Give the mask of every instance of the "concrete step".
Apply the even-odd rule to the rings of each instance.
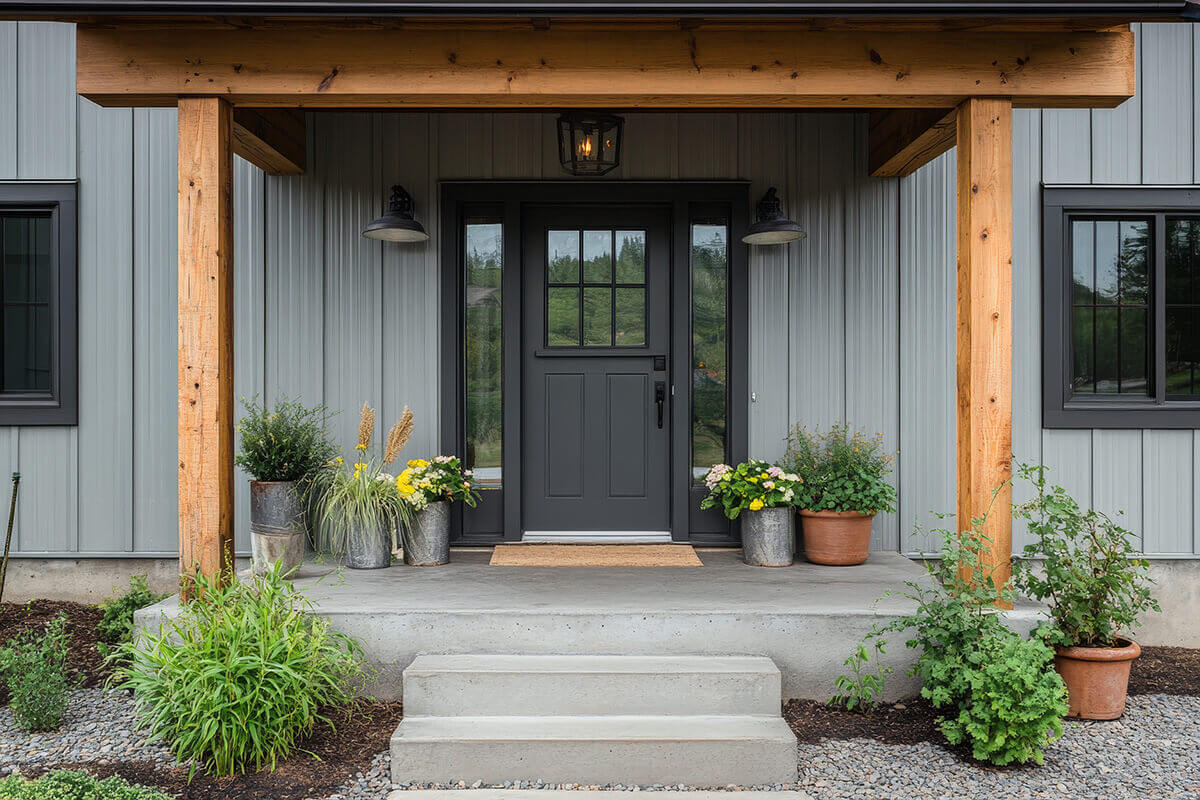
[[[796,738],[780,716],[608,716],[490,717],[405,717],[391,739],[392,777],[395,782],[438,783],[482,781],[491,784],[522,780],[556,783],[647,785],[678,784],[701,787],[754,786],[795,782],[797,775]]]
[[[646,800],[646,793],[632,790],[572,789],[497,789],[482,788],[455,790],[442,789],[422,790],[401,789],[390,792],[387,800]],[[728,791],[677,791],[663,790],[654,792],[651,800],[812,800],[811,795],[801,791],[740,791],[734,799]]]
[[[480,716],[725,715],[779,715],[781,706],[781,672],[769,658],[744,656],[495,655],[421,655],[403,673],[403,695],[405,712],[414,716]]]

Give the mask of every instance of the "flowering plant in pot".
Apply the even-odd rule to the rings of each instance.
[[[805,557],[814,563],[830,565],[853,565],[865,562],[868,556],[872,522],[875,513],[895,511],[896,489],[886,480],[892,465],[892,457],[883,451],[881,434],[870,437],[839,423],[823,433],[797,425],[789,435],[787,452],[781,464],[799,476],[800,482],[793,502],[801,518]]]
[[[1147,560],[1134,548],[1134,535],[1108,516],[1093,509],[1083,510],[1062,487],[1047,485],[1044,466],[1019,465],[1018,476],[1033,483],[1034,498],[1015,507],[1014,516],[1026,523],[1034,540],[1013,565],[1013,585],[1024,594],[1049,604],[1050,622],[1038,632],[1056,649],[1055,666],[1068,686],[1070,715],[1093,719],[1115,719],[1124,712],[1131,662],[1141,653],[1137,644],[1126,636],[1145,612],[1161,610],[1152,595]]]
[[[449,563],[449,505],[458,500],[473,508],[479,495],[472,487],[470,470],[463,470],[460,459],[456,456],[440,455],[431,460],[417,459],[407,461],[407,467],[396,479],[396,489],[415,513],[415,523],[408,531],[404,550],[406,563],[417,566],[433,566]]]
[[[307,407],[283,397],[271,408],[255,399],[241,399],[246,411],[236,427],[240,442],[233,462],[250,475],[251,531],[253,567],[256,574],[265,574],[274,562],[281,561],[283,574],[288,574],[302,563],[305,554],[307,538],[306,505],[313,478],[336,453],[325,426],[326,406]]]
[[[406,406],[402,418],[390,430],[382,456],[371,456],[370,451],[375,419],[375,411],[365,403],[361,415],[354,461],[348,464],[341,455],[329,461],[318,477],[320,524],[319,549],[343,559],[346,566],[357,569],[381,568],[390,566],[396,532],[411,523],[411,508],[396,489],[395,478],[384,469],[395,461],[412,431],[412,414]]]
[[[792,563],[794,548],[794,528],[790,506],[797,492],[799,478],[778,466],[754,459],[734,466],[716,464],[706,474],[705,485],[710,494],[701,501],[701,509],[720,508],[727,518],[736,519],[746,511],[742,527],[743,560],[748,564],[760,566],[786,566]]]

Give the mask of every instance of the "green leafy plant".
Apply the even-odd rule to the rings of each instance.
[[[396,489],[412,508],[420,510],[432,502],[445,501],[461,501],[473,508],[476,504],[479,494],[471,488],[471,471],[463,471],[460,459],[454,456],[440,455],[431,460],[417,459],[407,461],[407,466],[396,479]]]
[[[704,480],[710,494],[701,501],[701,509],[719,507],[728,519],[736,519],[742,511],[758,511],[762,509],[791,505],[797,491],[798,476],[786,472],[778,466],[757,460],[750,460],[734,467],[724,464],[717,464],[708,471]]]
[[[9,693],[9,704],[16,722],[23,728],[31,732],[52,730],[58,727],[68,704],[70,694],[77,683],[68,673],[67,657],[68,647],[67,617],[60,615],[45,625],[41,631],[26,631],[11,639],[0,650],[0,676],[5,680]]]
[[[1005,626],[996,611],[995,603],[1012,601],[1011,586],[995,584],[992,568],[982,556],[990,540],[981,532],[986,518],[973,521],[972,529],[958,533],[940,529],[943,544],[939,558],[926,562],[927,581],[907,581],[903,596],[917,603],[916,612],[875,626],[846,662],[851,672],[836,679],[839,694],[831,701],[849,708],[871,709],[881,696],[887,669],[870,665],[883,653],[888,635],[907,635],[906,646],[921,650],[917,662],[908,672],[921,680],[921,695],[944,714],[938,720],[940,729],[952,744],[969,740],[975,757],[998,764],[1033,761],[1040,763],[1044,747],[1062,735],[1061,718],[1066,712],[1066,688],[1052,668],[1052,652],[1035,642],[1027,642]],[[1011,670],[995,668],[992,662],[1002,657]]]
[[[132,784],[117,776],[101,780],[82,772],[65,770],[48,773],[34,780],[15,775],[0,780],[0,800],[174,800],[174,796],[155,789]]]
[[[318,552],[339,556],[345,552],[345,542],[350,529],[377,529],[391,532],[394,538],[400,529],[406,529],[411,523],[413,509],[398,490],[396,477],[384,470],[393,463],[407,442],[413,428],[413,414],[406,406],[401,418],[390,430],[382,457],[371,457],[370,451],[375,419],[375,411],[365,403],[361,413],[354,463],[349,463],[341,456],[331,459],[315,478],[318,500],[318,532],[316,545]]]
[[[112,652],[111,646],[129,641],[132,636],[134,612],[165,599],[168,595],[155,593],[149,589],[146,575],[134,575],[130,577],[129,590],[117,597],[107,600],[100,605],[103,615],[97,626],[98,641],[97,645],[102,655],[109,656]]]
[[[333,631],[328,622],[313,615],[307,597],[287,583],[278,563],[271,571],[246,583],[233,581],[224,586],[202,575],[197,576],[197,597],[158,631],[119,646],[127,662],[110,677],[110,684],[133,692],[139,721],[149,728],[151,736],[164,740],[178,759],[202,764],[213,773],[227,775],[251,769],[274,768],[317,723],[329,723],[320,709],[348,702],[365,680],[361,647],[351,638]]]
[[[786,454],[780,465],[799,476],[800,481],[793,504],[799,508],[814,511],[852,511],[864,514],[887,513],[895,510],[896,490],[886,479],[891,470],[892,457],[883,451],[882,436],[870,437],[843,424],[836,424],[827,431],[810,431],[799,424],[790,432]]]
[[[240,445],[234,461],[256,481],[304,481],[325,465],[336,453],[336,449],[330,440],[325,425],[328,412],[325,406],[307,408],[297,402],[286,399],[279,400],[272,409],[254,399],[242,401],[247,413],[238,422],[237,429],[240,436]]]
[[[1017,475],[1031,482],[1035,490],[1033,499],[1016,507],[1014,516],[1026,522],[1035,541],[1024,548],[1022,559],[1014,563],[1014,585],[1029,597],[1049,603],[1052,624],[1041,631],[1056,646],[1115,647],[1121,634],[1135,627],[1144,613],[1161,609],[1152,595],[1152,582],[1148,573],[1149,562],[1134,547],[1135,536],[1108,516],[1093,509],[1084,510],[1062,487],[1048,485],[1044,466],[1019,465]]]
[[[951,744],[970,743],[974,758],[999,765],[1032,762],[1043,764],[1043,747],[1063,734],[1062,719],[1068,711],[1065,685],[1053,667],[1054,652],[1043,641],[1022,639],[1014,634],[988,634],[964,652],[964,664],[955,664],[946,676],[947,683],[961,691],[961,700],[948,696],[942,705],[957,707],[958,715],[948,714],[941,723],[941,730]]]

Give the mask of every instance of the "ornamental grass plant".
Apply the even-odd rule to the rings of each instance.
[[[868,515],[894,512],[897,498],[896,490],[887,480],[893,461],[892,456],[884,451],[881,435],[870,436],[852,429],[846,424],[835,424],[826,431],[816,430],[810,431],[802,425],[795,426],[789,434],[786,454],[779,464],[786,470],[797,475],[800,481],[793,503],[797,508],[812,511],[855,512]]]
[[[148,633],[120,646],[122,661],[109,684],[133,692],[139,723],[149,729],[150,736],[164,741],[178,760],[202,765],[213,774],[227,775],[273,767],[292,753],[298,741],[317,725],[330,723],[324,709],[346,703],[366,684],[360,644],[350,637],[333,631],[328,622],[313,615],[308,597],[288,584],[278,564],[267,574],[222,585],[202,575],[197,575],[197,596],[156,633]]]

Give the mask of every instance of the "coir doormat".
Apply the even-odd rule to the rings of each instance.
[[[496,566],[602,567],[703,567],[692,546],[671,544],[531,544],[503,544],[495,546],[490,564]]]

